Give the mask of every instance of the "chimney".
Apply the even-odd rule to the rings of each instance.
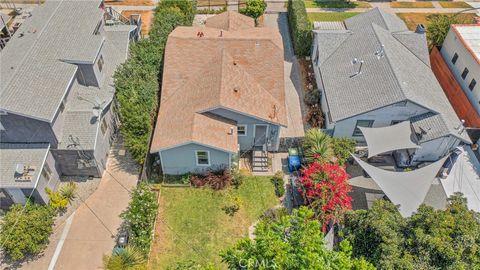
[[[415,31],[415,33],[421,34],[425,34],[426,33],[426,29],[424,25],[422,24],[417,24]]]

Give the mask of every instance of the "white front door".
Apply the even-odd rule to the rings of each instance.
[[[11,198],[14,203],[23,204],[27,203],[26,202],[26,198],[24,194],[21,189],[17,188],[8,188],[10,189],[5,189],[8,194]]]

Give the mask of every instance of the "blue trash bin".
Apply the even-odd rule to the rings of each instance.
[[[300,157],[298,156],[288,156],[288,168],[290,173],[291,173],[300,169],[301,163]]]

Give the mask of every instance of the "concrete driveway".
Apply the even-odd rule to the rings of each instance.
[[[270,27],[278,29],[282,36],[284,47],[284,69],[285,93],[288,122],[288,127],[280,130],[280,137],[303,137],[305,130],[303,119],[305,108],[303,101],[304,91],[301,78],[298,60],[294,54],[288,26],[287,12],[280,12],[282,13],[266,14],[264,16],[264,27]]]
[[[50,243],[43,256],[34,261],[26,263],[19,268],[24,269],[41,269],[90,270],[103,268],[102,258],[104,254],[111,254],[115,241],[114,236],[123,221],[119,216],[126,208],[130,199],[130,192],[136,185],[137,181],[138,169],[135,163],[120,145],[116,144],[112,147],[107,166],[107,170],[104,174],[97,190],[69,217],[65,223],[58,227],[52,235]]]

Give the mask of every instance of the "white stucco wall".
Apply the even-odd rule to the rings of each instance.
[[[388,106],[369,112],[346,119],[339,121],[335,124],[333,136],[336,137],[351,137],[355,139],[360,142],[364,142],[363,136],[352,136],[357,122],[357,120],[374,120],[373,127],[381,127],[390,126],[393,121],[403,121],[408,119],[413,116],[422,114],[428,112],[428,110],[416,104],[411,102],[407,102],[405,106],[392,105]]]
[[[476,62],[476,61],[471,54],[465,47],[461,40],[453,29],[451,28],[442,46],[441,53],[443,57],[456,79],[459,83],[472,104],[480,115],[480,64]],[[477,84],[472,92],[468,87],[473,78],[476,80]],[[460,78],[465,67],[468,68],[469,72],[465,79]],[[455,64],[452,63],[452,59],[455,53],[458,53],[458,58]]]

